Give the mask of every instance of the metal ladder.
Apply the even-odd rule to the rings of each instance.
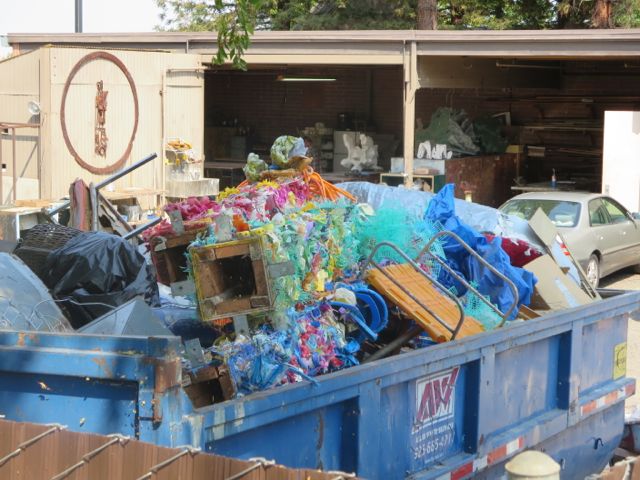
[[[499,328],[503,325],[518,303],[518,293],[514,283],[497,270],[472,249],[455,233],[448,231],[441,231],[432,237],[414,261],[396,245],[390,242],[381,242],[376,245],[367,260],[358,278],[363,279],[366,272],[373,268],[380,272],[406,295],[425,311],[452,335],[450,340],[455,340],[465,320],[464,308],[458,298],[422,268],[418,262],[425,257],[432,259],[448,272],[455,279],[476,295],[502,318]],[[449,267],[441,258],[431,252],[431,248],[436,240],[444,236],[450,236],[455,240],[481,263],[508,285],[514,296],[514,300],[507,311],[503,313],[486,298],[473,286]],[[409,266],[437,288],[441,294],[450,300],[458,308],[459,318],[454,328],[444,320],[426,304],[403,285],[374,259],[376,255],[383,246],[389,248],[399,255]],[[366,359],[364,364],[386,356],[394,350],[403,345],[423,331],[422,326],[415,326],[389,344]],[[397,306],[402,310],[402,305]]]
[[[513,282],[484,259],[456,234],[450,231],[443,230],[435,234],[424,247],[416,259],[418,263],[425,255],[436,262],[458,281],[468,289],[475,293],[479,298],[482,301],[500,316],[502,320],[498,327],[502,327],[518,304],[519,298],[517,288]],[[431,252],[431,247],[436,240],[444,236],[448,236],[454,239],[484,266],[506,283],[512,292],[514,300],[506,312],[502,312],[474,287],[447,265],[443,259]]]

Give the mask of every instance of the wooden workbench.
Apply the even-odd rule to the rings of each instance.
[[[235,160],[228,161],[224,161],[204,162],[204,170],[206,178],[219,178],[219,190],[221,191],[228,187],[234,187],[246,179],[242,168],[246,165],[246,162]]]

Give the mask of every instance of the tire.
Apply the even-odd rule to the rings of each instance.
[[[593,288],[597,288],[599,283],[600,278],[600,274],[599,261],[597,254],[592,254],[590,257],[585,271],[587,279]]]

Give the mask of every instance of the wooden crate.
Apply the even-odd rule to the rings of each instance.
[[[183,381],[182,386],[192,403],[194,408],[199,408],[235,398],[236,390],[228,369],[225,365],[215,366],[208,365],[194,370],[189,370],[183,371]]]
[[[158,282],[169,286],[173,283],[186,280],[188,276],[186,272],[187,268],[186,252],[190,244],[195,240],[197,235],[204,230],[194,230],[182,234],[167,238],[161,237],[154,237],[150,242],[152,261],[156,268]]]
[[[260,239],[256,238],[191,248],[192,267],[201,317],[205,321],[231,316],[264,311],[272,307],[272,298],[267,278],[267,274]]]

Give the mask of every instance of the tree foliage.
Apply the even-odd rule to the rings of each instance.
[[[618,0],[618,3],[614,5],[613,16],[614,22],[614,26],[625,28],[631,28],[640,27],[640,0]]]
[[[218,31],[223,27],[230,32],[228,39],[232,40],[238,34],[251,33],[254,28],[281,30],[409,29],[417,28],[418,8],[421,0],[155,0],[162,10],[160,30]],[[640,27],[640,0],[437,0],[437,28],[474,29],[532,29],[555,28],[585,28],[597,26],[620,27]],[[594,25],[594,13],[609,5],[610,17],[608,25]]]
[[[437,28],[450,29],[528,29],[610,27],[629,27],[640,26],[640,0],[437,0]],[[277,7],[271,11],[274,29],[314,30],[345,29],[414,29],[417,25],[419,0],[290,0],[277,2]],[[607,25],[594,25],[594,12],[604,5],[610,6],[610,17]]]
[[[272,11],[273,29],[292,30],[373,30],[396,29],[408,29],[416,27],[416,0],[286,0],[280,0]]]
[[[217,33],[218,52],[214,59],[215,64],[221,64],[228,60],[237,68],[246,69],[246,64],[242,57],[249,44],[249,40],[257,25],[264,21],[274,0],[155,0],[161,11],[160,17],[161,23],[157,28],[161,30],[184,31],[211,31]]]

